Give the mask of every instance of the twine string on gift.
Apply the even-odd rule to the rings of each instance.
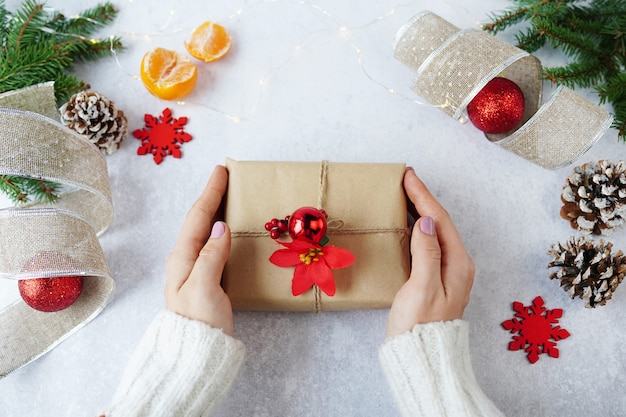
[[[328,228],[332,235],[352,235],[375,234],[382,234],[395,233],[403,235],[409,235],[409,230],[406,228],[347,228],[343,226],[345,224],[340,220],[330,220]],[[248,231],[231,231],[231,237],[236,238],[248,237],[257,238],[264,238],[268,237],[268,232],[264,230],[257,230],[255,231],[252,230]]]
[[[56,205],[43,207],[32,205],[0,210],[0,277],[14,280],[68,276],[85,276],[81,296],[69,308],[53,313],[35,311],[20,299],[0,310],[0,378],[40,357],[99,314],[109,300],[115,285],[97,237],[106,230],[113,217],[113,211],[106,163],[100,151],[87,140],[58,123],[53,83],[46,83],[0,95],[0,145],[4,151],[0,154],[0,175],[15,175],[47,180],[62,184],[65,190]]]
[[[323,160],[320,164],[319,186],[317,208],[323,210],[325,207],[325,201],[327,189],[328,164],[328,160]]]
[[[322,300],[321,291],[318,285],[314,284],[312,290],[313,290],[314,300],[314,307],[313,311],[317,314],[321,313],[322,311]]]
[[[327,186],[328,166],[328,160],[323,160],[320,164],[319,186],[317,208],[324,211],[325,206],[325,202]],[[318,314],[322,312],[322,307],[321,305],[322,301],[321,290],[317,284],[313,284],[314,306],[314,312]]]

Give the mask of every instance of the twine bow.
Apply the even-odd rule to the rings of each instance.
[[[53,83],[46,83],[0,95],[0,175],[13,175],[42,179],[62,184],[66,190],[54,207],[30,206],[0,210],[0,277],[9,279],[48,278],[63,276],[85,276],[82,294],[76,302],[64,310],[53,313],[35,311],[19,299],[0,311],[0,378],[43,355],[96,316],[104,307],[113,292],[115,285],[97,237],[106,230],[113,217],[113,210],[106,164],[103,156],[90,142],[58,123]],[[35,259],[39,259],[37,269],[24,268]]]

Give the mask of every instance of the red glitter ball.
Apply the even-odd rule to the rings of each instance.
[[[19,280],[18,285],[20,294],[27,305],[37,310],[47,312],[53,312],[65,309],[74,303],[82,293],[83,277],[75,276],[69,277],[37,278]]]
[[[487,83],[483,89],[477,94],[467,106],[467,110],[470,121],[480,130],[489,134],[498,134],[508,132],[517,126],[521,120],[524,112],[525,105],[523,92],[515,82],[501,77],[496,77]]]

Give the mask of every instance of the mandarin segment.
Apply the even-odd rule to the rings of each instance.
[[[190,94],[194,89],[197,79],[197,66],[181,53],[163,48],[157,48],[146,53],[142,60],[140,72],[141,78],[148,91],[157,97],[166,100],[178,100]]]
[[[187,50],[192,56],[205,62],[210,62],[221,58],[229,51],[231,44],[231,38],[227,30],[219,24],[208,21],[203,23],[194,30],[189,41],[184,43]]]

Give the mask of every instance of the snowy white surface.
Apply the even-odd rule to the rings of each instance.
[[[78,66],[77,73],[126,112],[132,130],[143,126],[144,113],[156,115],[169,106],[176,117],[189,116],[186,130],[195,138],[183,146],[183,159],[168,158],[158,167],[149,156],[135,155],[139,142],[129,135],[119,152],[107,158],[115,207],[115,221],[100,239],[118,287],[108,307],[93,321],[42,358],[0,380],[0,417],[95,416],[111,397],[131,351],[154,314],[163,307],[164,264],[187,211],[203,187],[214,165],[233,159],[380,162],[403,162],[412,165],[453,217],[477,265],[476,281],[465,317],[471,324],[471,348],[475,373],[484,390],[508,416],[618,416],[626,410],[624,387],[626,380],[626,288],[620,288],[607,306],[593,310],[585,309],[581,300],[572,300],[549,278],[547,248],[575,233],[559,216],[559,194],[572,166],[554,171],[544,170],[487,142],[473,126],[458,124],[439,110],[411,102],[420,99],[408,88],[414,75],[391,56],[395,32],[416,13],[429,8],[463,29],[488,20],[488,13],[510,6],[507,0],[383,1],[280,0],[132,1],[115,1],[121,12],[116,22],[100,34],[122,36],[126,49],[116,57]],[[247,345],[247,360],[218,416],[395,416],[399,415],[377,362],[377,349],[383,340],[387,311],[359,311],[321,314],[235,312],[235,335]],[[224,24],[233,36],[233,49],[222,61],[199,65],[200,79],[194,93],[182,103],[161,101],[148,93],[137,77],[142,54],[157,46],[184,51],[183,42],[194,27],[208,19]],[[548,308],[564,308],[561,324],[573,335],[558,344],[562,357],[556,360],[543,355],[538,363],[530,366],[523,352],[508,352],[509,335],[499,324],[513,315],[512,301],[529,304],[536,295],[542,295]],[[626,146],[619,143],[612,129],[579,161],[623,158]],[[96,1],[50,0],[47,4],[72,16]],[[0,282],[0,305],[17,296],[14,282]],[[619,230],[609,239],[618,248],[626,248],[626,230]],[[546,65],[562,64],[561,55],[547,52],[539,56]],[[13,10],[20,1],[8,0],[6,5]],[[513,33],[500,35],[510,41]]]

